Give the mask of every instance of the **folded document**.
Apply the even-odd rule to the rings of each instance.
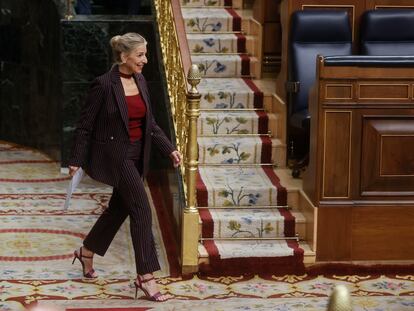
[[[64,206],[64,210],[67,210],[69,206],[71,197],[74,191],[79,184],[85,174],[85,173],[82,168],[79,168],[75,173],[70,182],[69,183],[67,190],[66,198]]]

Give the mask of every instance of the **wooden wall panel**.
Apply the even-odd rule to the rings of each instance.
[[[399,8],[403,9],[405,8],[410,9],[414,8],[414,1],[412,0],[365,0],[366,2],[366,8],[367,10],[372,9],[380,9]]]
[[[413,205],[402,205],[395,203],[394,205],[380,206],[361,206],[355,207],[338,205],[320,207],[317,212],[318,220],[316,256],[316,261],[345,261],[368,260],[375,261],[398,260],[414,260],[414,209]]]
[[[345,206],[336,206],[334,207],[328,207],[318,208],[317,213],[318,223],[317,236],[316,259],[318,261],[324,261],[328,260],[337,261],[345,261],[351,259],[351,230],[352,222],[351,207]]]
[[[324,141],[323,178],[323,189],[322,194],[323,198],[348,198],[350,190],[350,172],[351,150],[351,146],[350,142],[351,138],[351,131],[352,113],[349,111],[327,111],[325,114]]]
[[[329,99],[337,101],[338,100],[348,100],[353,98],[353,86],[351,83],[347,84],[340,83],[337,83],[333,84],[326,84],[325,87],[325,99],[329,100]]]
[[[392,117],[386,116],[366,116],[363,120],[362,130],[363,134],[362,141],[361,166],[361,196],[372,196],[376,195],[385,196],[396,195],[405,196],[414,196],[414,116],[396,116]]]
[[[414,135],[407,134],[409,135],[404,134],[400,135],[396,134],[397,135],[383,135],[381,141],[380,164],[380,176],[414,176],[414,154],[410,147],[414,145]]]
[[[372,82],[370,83],[359,83],[358,88],[358,98],[365,100],[378,100],[385,101],[390,99],[395,100],[411,100],[411,91],[410,84],[396,83],[391,84],[387,83],[378,83]]]
[[[379,206],[354,208],[352,212],[352,235],[348,238],[352,241],[351,254],[352,260],[414,260],[414,207],[401,206],[397,206]],[[371,220],[375,217],[375,221]]]
[[[266,54],[270,54],[275,53],[280,55],[281,49],[280,40],[281,42],[281,28],[280,23],[267,23],[265,24],[264,25],[264,35],[265,37],[263,41],[263,53]]]

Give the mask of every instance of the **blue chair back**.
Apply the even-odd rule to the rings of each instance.
[[[291,115],[297,113],[306,116],[308,109],[308,96],[309,90],[313,85],[316,77],[316,59],[317,55],[352,55],[352,33],[348,13],[343,10],[305,10],[292,13],[291,19],[290,38],[289,42],[290,55],[288,67],[289,67],[289,81],[294,81],[299,82],[299,91],[292,94],[290,102],[290,111]]]
[[[389,56],[407,56],[414,55],[414,9],[381,9],[379,10],[374,10],[366,11],[361,18],[360,37],[360,49],[362,55]]]

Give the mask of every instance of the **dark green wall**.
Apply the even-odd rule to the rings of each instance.
[[[1,0],[0,6],[0,139],[34,147],[45,151],[55,158],[59,158],[60,144],[60,96],[59,41],[60,34],[59,25],[59,14],[53,1],[45,0]]]

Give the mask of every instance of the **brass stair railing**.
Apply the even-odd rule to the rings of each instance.
[[[154,1],[164,65],[170,102],[178,149],[183,155],[183,164],[181,168],[186,204],[182,214],[181,229],[181,257],[182,273],[194,272],[198,270],[199,216],[196,206],[196,179],[198,167],[197,122],[200,112],[200,95],[196,87],[200,80],[200,74],[196,65],[190,66],[191,61],[180,10],[179,0],[156,0]],[[177,31],[177,27],[181,27],[180,36]],[[192,88],[187,90],[187,81]],[[185,71],[189,71],[186,82]],[[177,22],[182,24],[177,26]]]

